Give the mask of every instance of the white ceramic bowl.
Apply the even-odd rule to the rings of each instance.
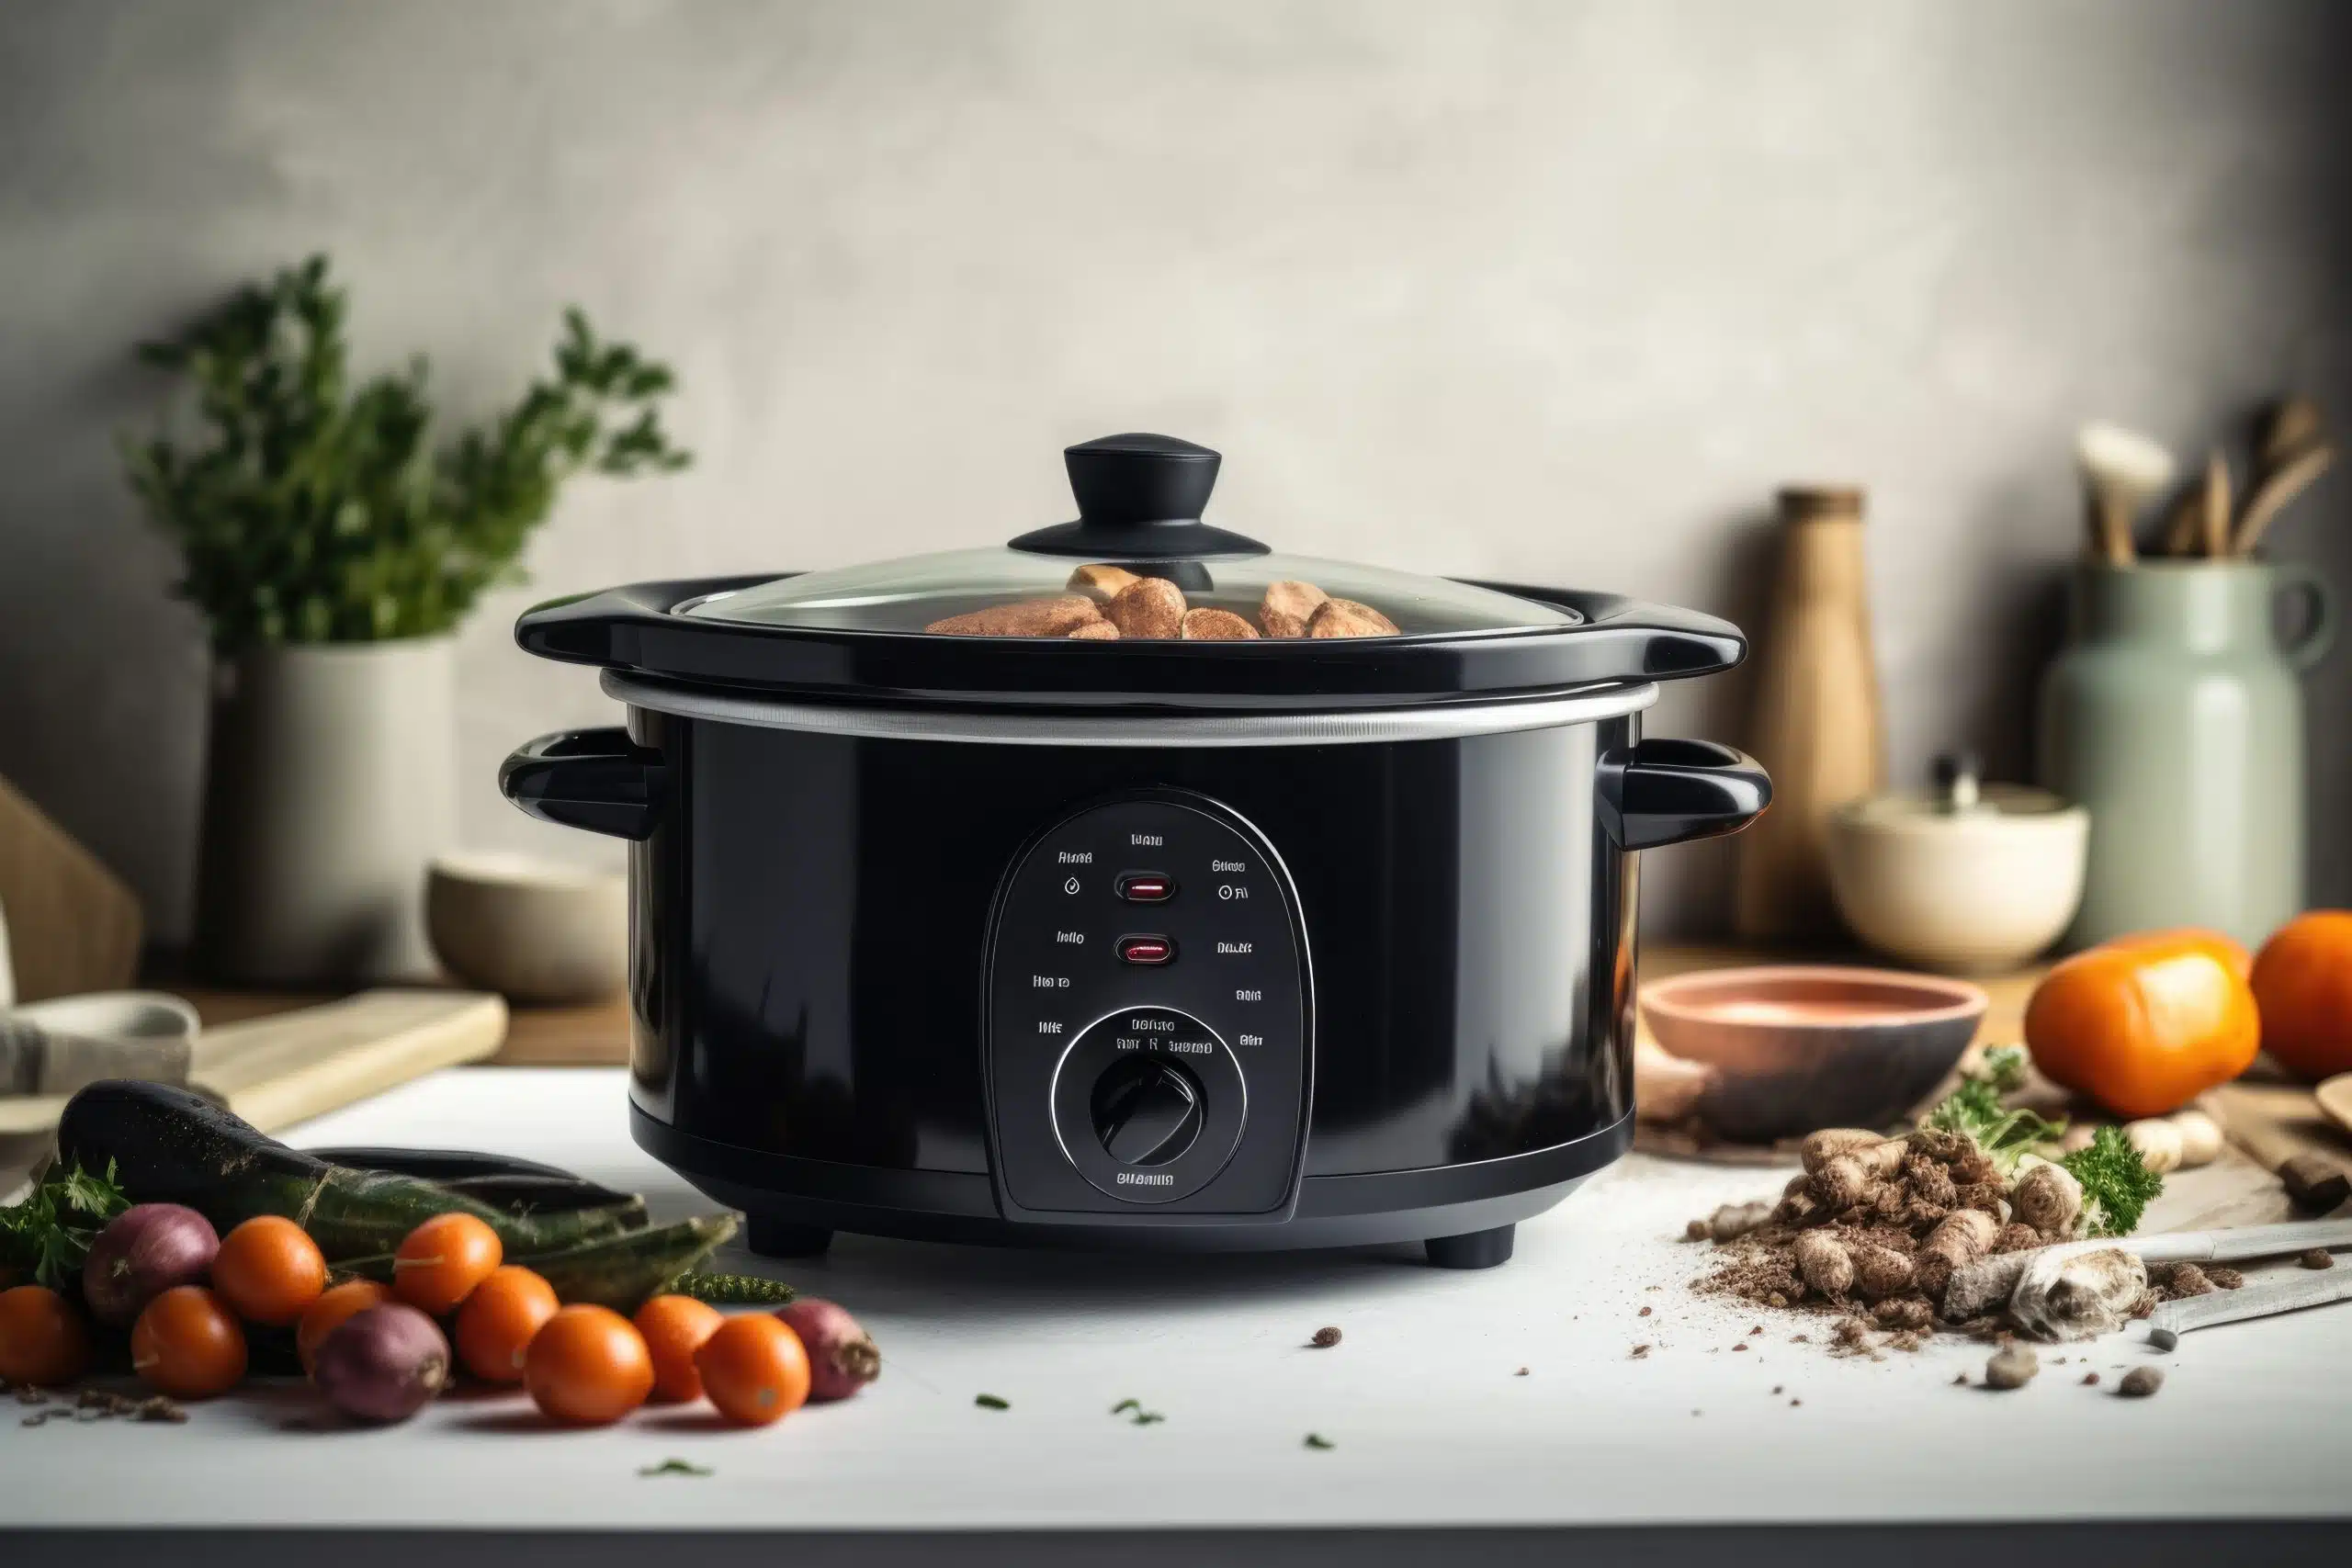
[[[627,982],[627,877],[518,854],[459,853],[436,858],[427,874],[426,922],[432,944],[442,964],[461,982],[524,1004],[558,1005],[598,1001],[617,993]]]
[[[1865,944],[1917,966],[1950,973],[1984,973],[2022,965],[2051,947],[2070,922],[2083,895],[2089,813],[2043,791],[1988,784],[1977,808],[1960,813],[1939,812],[1925,796],[1883,795],[1839,806],[1828,818],[1826,850],[1831,888],[1842,916]]]

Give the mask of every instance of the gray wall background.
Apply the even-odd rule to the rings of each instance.
[[[1429,1],[420,0],[387,5],[216,0],[18,0],[0,13],[0,768],[138,885],[161,940],[186,935],[201,750],[206,659],[194,616],[165,596],[175,565],[122,490],[112,434],[153,422],[162,390],[127,355],[245,278],[323,247],[353,287],[362,363],[428,352],[453,416],[506,399],[542,361],[564,301],[676,363],[686,389],[673,421],[700,460],[675,480],[576,489],[532,551],[533,586],[489,603],[463,635],[463,831],[471,844],[594,857],[607,847],[527,822],[495,795],[494,764],[521,738],[610,716],[590,672],[526,660],[507,628],[532,598],[649,576],[816,566],[1000,538],[1067,514],[1058,446],[1117,428],[1164,428],[1227,452],[1216,518],[1295,549],[1437,571],[1604,586],[1748,615],[1760,594],[1767,496],[1783,479],[1851,478],[1871,487],[1871,588],[1896,768],[1963,740],[2021,773],[2031,678],[2054,637],[2054,591],[2079,536],[2068,444],[2080,418],[2119,416],[2195,455],[2277,388],[2298,383],[2352,415],[2352,114],[2343,100],[2351,12],[2320,4],[2014,0]],[[2351,649],[2314,679],[2314,895],[2352,903]],[[2333,478],[2274,533],[2274,550],[2352,579],[2352,482]],[[1652,868],[1652,925],[1701,931],[1719,923],[1720,856],[1700,850]],[[1670,697],[1657,728],[1737,736],[1736,677]]]

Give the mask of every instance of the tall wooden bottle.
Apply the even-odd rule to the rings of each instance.
[[[1884,770],[1880,699],[1869,624],[1862,543],[1862,493],[1859,489],[1816,487],[1782,490],[1781,558],[1758,655],[1749,748],[1773,779],[1773,807],[1736,840],[1734,929],[1742,939],[1789,942],[1835,939],[1842,930],[1828,884],[1826,846],[1827,815],[1835,806],[1882,788]]]

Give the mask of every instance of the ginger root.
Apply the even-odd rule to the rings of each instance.
[[[2064,1166],[2044,1162],[2035,1164],[2018,1178],[2009,1197],[2015,1220],[2044,1235],[2071,1235],[2083,1206],[2083,1191],[2079,1181]]]
[[[1844,1245],[1825,1231],[1809,1231],[1796,1238],[1792,1253],[1800,1274],[1808,1288],[1825,1297],[1838,1298],[1851,1291],[1855,1279],[1855,1264]]]

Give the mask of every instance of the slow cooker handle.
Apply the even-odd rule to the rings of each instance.
[[[1602,754],[1595,796],[1601,823],[1625,851],[1638,851],[1731,833],[1744,828],[1769,807],[1772,793],[1768,774],[1753,759],[1730,747],[1697,739],[1656,739]]]
[[[537,738],[512,753],[501,767],[499,781],[503,795],[527,814],[541,820],[639,841],[652,833],[666,787],[666,768],[658,751],[636,744],[622,727],[557,732]]]

